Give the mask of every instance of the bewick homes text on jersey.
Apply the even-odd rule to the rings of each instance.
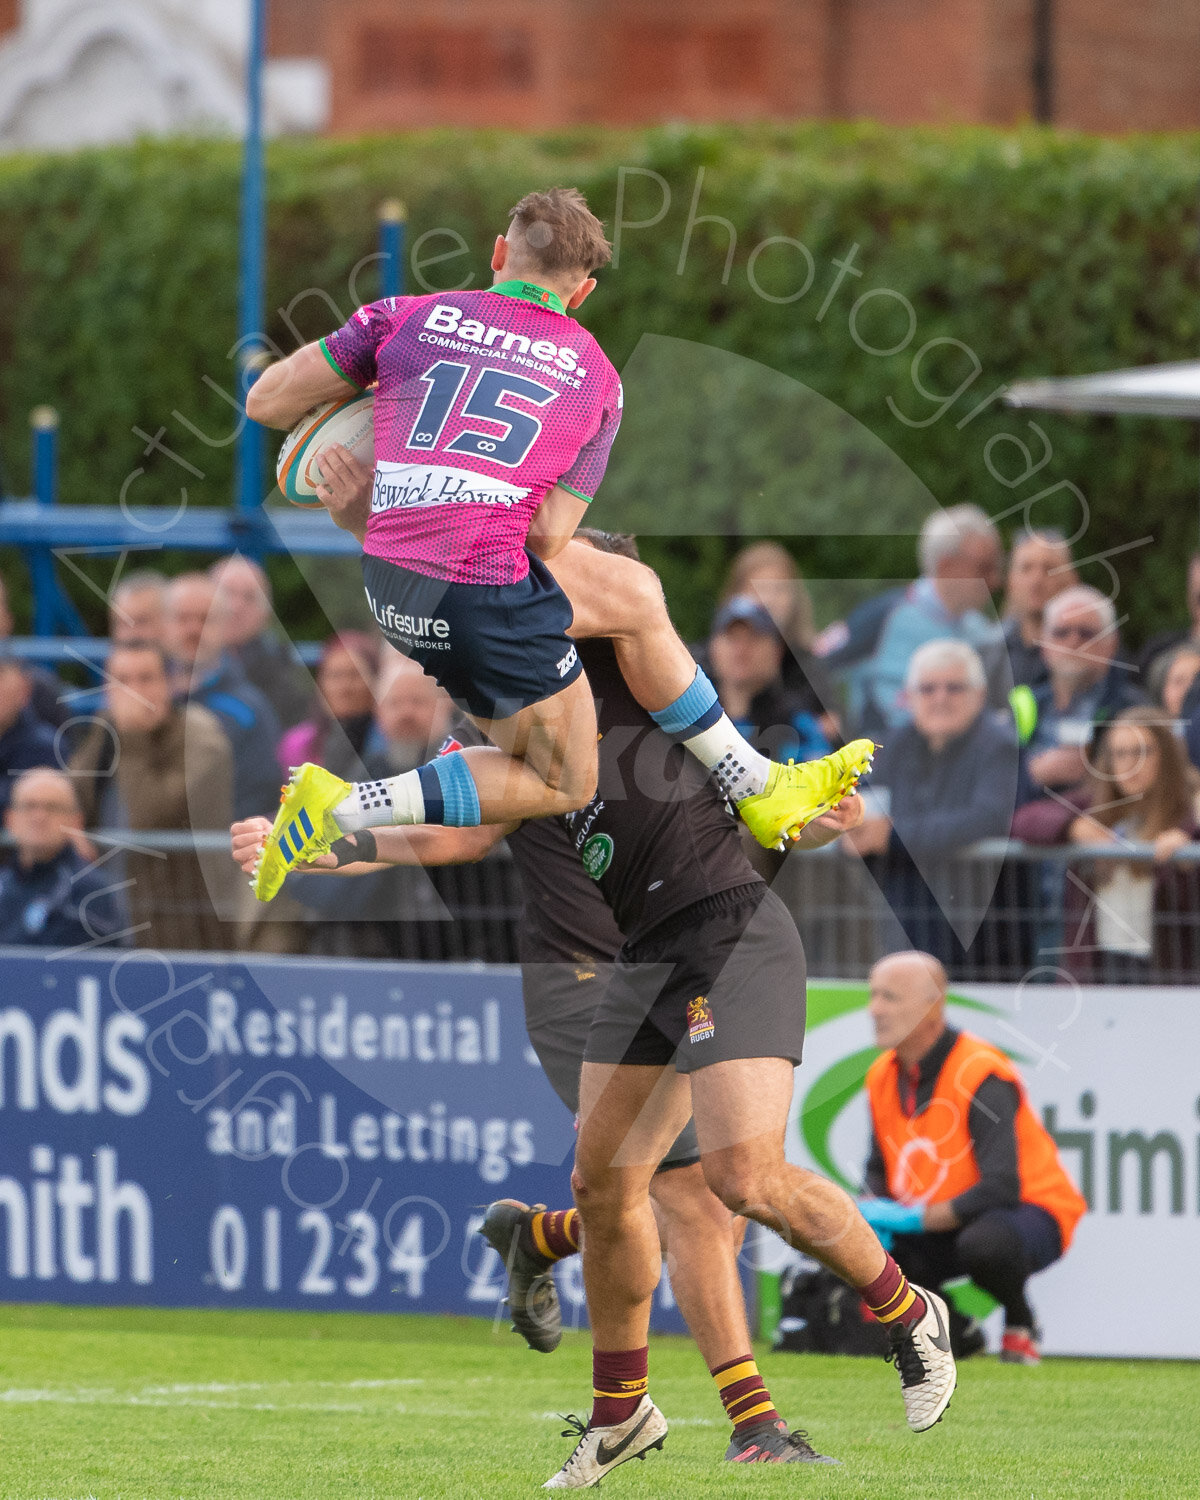
[[[216,986],[200,997],[194,989],[168,1017],[102,1005],[102,978],[88,973],[77,977],[74,1002],[42,1013],[16,1004],[0,1008],[0,1119],[10,1111],[66,1116],[138,1117],[167,1093],[181,1119],[203,1115],[205,1148],[214,1155],[252,1161],[316,1150],[331,1158],[462,1165],[494,1184],[537,1158],[532,1120],[472,1113],[474,1071],[504,1067],[500,1002],[493,998],[443,1000],[400,1008],[404,997],[396,991],[387,1010],[354,1006],[340,993],[319,1004],[311,995],[273,1009],[241,1002],[231,990]],[[360,1103],[379,1067],[406,1070],[387,1079],[386,1095],[394,1107],[371,1112],[347,1106],[347,1095]],[[413,1107],[396,1105],[397,1084],[413,1097]],[[515,1078],[509,1097],[521,1097]]]

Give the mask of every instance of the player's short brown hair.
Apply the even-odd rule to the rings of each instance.
[[[579,272],[586,275],[608,263],[613,249],[604,234],[602,222],[591,212],[583,195],[578,189],[556,187],[546,191],[527,194],[511,209],[511,220],[520,233],[524,251],[533,265],[547,273]]]

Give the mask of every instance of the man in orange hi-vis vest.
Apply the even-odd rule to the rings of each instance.
[[[1017,1069],[999,1049],[946,1023],[947,974],[936,958],[916,951],[884,957],[871,971],[869,1009],[882,1055],[870,1066],[866,1081],[873,1137],[864,1181],[869,1196],[859,1206],[878,1234],[891,1236],[893,1256],[910,1279],[934,1288],[965,1274],[1003,1305],[1006,1319],[1000,1359],[1025,1365],[1039,1362],[1038,1331],[1025,1292],[1029,1277],[1061,1258],[1087,1205],[1062,1166],[1054,1142],[1031,1107]]]

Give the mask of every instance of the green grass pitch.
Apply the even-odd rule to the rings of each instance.
[[[0,1496],[7,1500],[488,1500],[532,1495],[570,1452],[554,1412],[587,1411],[591,1344],[572,1332],[552,1357],[530,1354],[513,1334],[482,1321],[411,1317],[0,1307]],[[1200,1365],[1159,1362],[1048,1361],[1033,1371],[980,1358],[966,1363],[947,1419],[930,1433],[914,1437],[904,1425],[896,1375],[883,1361],[762,1355],[759,1362],[783,1414],[844,1463],[843,1469],[732,1468],[721,1463],[728,1432],[711,1382],[692,1346],[680,1339],[657,1339],[651,1347],[651,1390],[673,1425],[664,1452],[619,1468],[602,1486],[608,1498],[807,1495],[847,1500],[962,1500],[1200,1496]]]

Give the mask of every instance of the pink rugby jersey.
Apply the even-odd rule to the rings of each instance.
[[[374,483],[365,552],[421,574],[454,582],[485,585],[515,584],[529,573],[524,547],[533,515],[547,492],[557,484],[590,501],[602,479],[621,414],[620,378],[591,335],[568,315],[555,293],[518,280],[489,289],[384,299],[361,308],[320,346],[337,372],[361,388],[376,382]]]

